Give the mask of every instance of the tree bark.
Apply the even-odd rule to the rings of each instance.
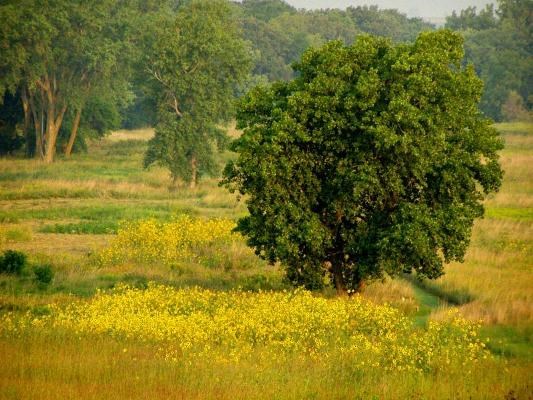
[[[191,179],[189,187],[193,190],[196,186],[197,182],[197,160],[195,156],[193,155],[191,159]]]
[[[360,280],[357,286],[356,292],[361,294],[366,286],[366,282],[364,280]]]
[[[342,272],[343,270],[343,264],[340,262],[336,263],[332,263],[331,266],[330,271],[333,275],[335,286],[337,293],[337,295],[342,296],[350,296],[355,293],[361,293],[364,289],[366,285],[364,280],[362,278],[358,281],[355,289],[349,292],[347,289],[345,280]]]
[[[73,124],[67,145],[64,152],[65,156],[70,157],[77,134],[81,117],[82,108],[81,106],[77,109],[76,114],[73,123]]]
[[[21,97],[24,115],[24,133],[26,140],[26,156],[31,158],[32,154],[32,149],[30,145],[31,139],[31,132],[30,128],[31,122],[31,113],[29,101],[25,88],[23,88],[21,92]]]
[[[54,118],[55,112],[55,105],[53,102],[49,107],[48,111],[47,120],[47,131],[45,135],[46,140],[45,147],[45,155],[44,159],[45,163],[52,163],[55,155],[56,145],[57,138],[67,106],[64,105],[56,118]]]

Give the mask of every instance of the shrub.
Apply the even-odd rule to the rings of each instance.
[[[42,285],[47,285],[51,283],[54,277],[54,273],[51,266],[49,265],[41,265],[43,266],[38,266],[34,268],[34,272],[35,278],[38,283]]]
[[[17,274],[21,274],[23,270],[26,265],[27,260],[27,256],[23,252],[12,250],[6,250],[0,258],[0,273]]]

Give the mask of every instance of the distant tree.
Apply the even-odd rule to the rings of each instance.
[[[243,0],[241,6],[244,11],[245,15],[250,16],[262,21],[267,22],[285,13],[295,13],[296,9],[282,0]]]
[[[73,109],[67,111],[58,138],[58,144],[59,148],[63,149],[65,155],[69,156],[73,152],[87,151],[87,139],[95,140],[100,139],[112,131],[120,128],[122,117],[120,111],[127,99],[118,100],[114,97],[115,93],[111,92],[105,93],[98,93],[86,99],[84,103],[83,114]],[[72,136],[72,132],[77,132],[76,136]],[[78,126],[73,127],[74,123]]]
[[[468,7],[465,9],[460,11],[459,16],[454,10],[451,16],[446,17],[446,28],[457,30],[465,30],[469,29],[480,30],[495,28],[498,24],[498,17],[493,4],[489,4],[477,14],[476,7]]]
[[[492,6],[488,6],[479,13],[472,7],[462,11],[458,17],[456,13],[448,18],[446,26],[460,31],[465,37],[466,61],[475,65],[476,71],[485,83],[485,89],[481,102],[481,108],[489,117],[499,120],[505,118],[502,112],[502,106],[508,100],[508,96],[511,91],[517,92],[521,97],[526,99],[531,95],[533,88],[533,35],[533,2],[529,0],[500,0],[496,11]]]
[[[352,43],[359,32],[351,18],[348,17],[345,12],[337,10],[322,11],[314,11],[300,12],[296,14],[284,14],[270,21],[270,25],[279,31],[286,32],[290,37],[294,37],[300,33],[310,36],[309,43],[313,45],[320,45],[330,40],[339,39],[346,43]],[[297,57],[301,56],[302,50]]]
[[[25,140],[23,127],[24,119],[20,97],[6,93],[1,103],[0,101],[0,155],[12,154],[23,146]]]
[[[413,41],[421,31],[430,30],[434,29],[433,25],[424,21],[419,18],[410,18],[394,9],[380,9],[376,6],[360,6],[356,7],[348,7],[346,12],[355,23],[356,28],[366,33],[390,38],[396,42],[402,42]]]
[[[468,246],[474,219],[483,215],[483,198],[500,187],[502,174],[497,155],[503,145],[496,131],[478,109],[482,86],[472,67],[462,67],[462,37],[447,30],[421,34],[413,44],[393,46],[387,39],[365,36],[359,37],[353,46],[345,46],[339,41],[330,42],[321,48],[308,50],[296,66],[298,76],[291,82],[277,83],[270,87],[258,87],[245,97],[238,112],[238,127],[245,132],[232,146],[239,158],[226,166],[223,185],[246,196],[249,215],[239,220],[237,230],[243,234],[259,256],[271,262],[279,261],[285,266],[288,278],[293,284],[319,289],[329,277],[339,293],[361,289],[365,280],[415,271],[420,276],[435,278],[443,274],[443,264],[454,260],[461,261]]]
[[[254,60],[254,65],[252,72],[254,75],[265,76],[271,81],[283,79],[284,80],[292,78],[292,70],[288,61],[290,57],[288,54],[290,41],[285,32],[279,30],[267,23],[253,17],[243,19],[242,24],[243,37],[251,42],[255,53]]]
[[[529,111],[527,109],[524,101],[520,94],[515,91],[511,91],[507,99],[502,106],[502,116],[505,121],[527,121],[532,119],[532,113]]]
[[[181,179],[189,183],[192,188],[196,185],[199,175],[213,170],[215,145],[222,145],[225,140],[225,133],[218,125],[228,121],[233,117],[233,103],[237,85],[246,79],[249,69],[251,52],[240,34],[232,6],[225,0],[192,0],[179,8],[172,29],[162,31],[147,66],[152,78],[159,83],[161,94],[159,106],[159,121],[156,127],[155,137],[149,142],[149,148],[145,157],[145,167],[155,163],[169,168],[173,181]]]
[[[152,79],[148,69],[154,56],[154,49],[158,48],[160,39],[165,36],[164,32],[174,29],[174,21],[177,10],[183,2],[179,0],[160,0],[150,1],[136,0],[141,3],[137,6],[141,13],[130,18],[130,26],[134,40],[132,48],[134,53],[130,80],[133,98],[121,110],[122,127],[129,129],[153,127],[157,124],[157,110],[158,98],[161,91],[160,83]]]

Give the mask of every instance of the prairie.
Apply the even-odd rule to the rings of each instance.
[[[294,353],[264,357],[257,348],[248,356],[232,362],[213,362],[208,358],[181,355],[178,362],[169,362],[157,354],[158,343],[135,336],[90,335],[61,327],[22,330],[18,334],[0,333],[0,398],[347,398],[436,399],[459,398],[529,398],[533,389],[529,377],[533,363],[533,245],[533,123],[497,124],[507,145],[500,155],[505,174],[502,190],[486,201],[486,216],[475,223],[471,244],[464,262],[447,265],[445,275],[437,280],[420,282],[403,277],[369,284],[362,296],[378,307],[389,307],[418,326],[412,329],[427,329],[428,324],[446,320],[451,305],[471,324],[483,324],[477,333],[489,349],[488,356],[467,366],[455,359],[421,371],[388,371],[358,364],[362,361],[335,351],[314,359]],[[124,284],[141,290],[155,283],[177,290],[198,287],[220,293],[235,290],[247,293],[290,291],[279,268],[260,261],[240,238],[227,243],[214,240],[189,245],[196,255],[163,264],[153,260],[146,262],[134,258],[108,263],[98,262],[98,256],[112,245],[127,222],[148,221],[162,225],[183,214],[198,222],[217,218],[231,223],[246,212],[245,204],[218,186],[217,178],[205,177],[194,191],[184,187],[169,191],[169,174],[161,168],[142,169],[142,157],[153,131],[120,131],[90,145],[88,152],[49,165],[17,158],[0,158],[0,250],[12,249],[28,253],[30,266],[50,265],[55,277],[48,286],[37,283],[30,267],[20,276],[0,274],[0,318],[53,318],[53,307],[68,307],[73,304],[97,301],[97,290],[112,291]],[[332,302],[332,290],[316,296]],[[233,155],[226,153],[219,159],[221,164]]]

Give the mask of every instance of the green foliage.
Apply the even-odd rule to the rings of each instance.
[[[218,124],[229,121],[232,116],[234,94],[239,83],[243,81],[248,71],[249,62],[248,47],[241,37],[232,7],[225,1],[193,0],[180,7],[175,20],[173,29],[165,30],[157,43],[148,67],[153,79],[157,81],[163,91],[160,101],[159,120],[154,138],[150,140],[145,159],[145,165],[158,164],[168,168],[174,181],[181,179],[194,185],[199,175],[215,171],[214,146],[222,148],[225,142],[225,131],[219,128]]]
[[[423,34],[411,45],[394,45],[385,39],[362,35],[351,47],[335,40],[318,49],[309,49],[295,66],[298,76],[293,81],[255,89],[244,98],[238,113],[238,125],[245,133],[232,146],[240,157],[226,166],[223,185],[246,196],[250,215],[239,220],[237,230],[244,234],[257,254],[271,262],[282,261],[290,282],[313,289],[321,287],[326,279],[332,279],[339,292],[358,289],[364,280],[416,270],[420,276],[435,278],[442,275],[444,262],[462,260],[468,245],[474,219],[483,215],[482,198],[500,187],[502,175],[497,153],[503,146],[497,132],[477,108],[483,86],[471,67],[462,67],[462,37],[447,30]]]
[[[380,10],[376,6],[368,7],[350,7],[345,11],[334,9],[311,11],[278,8],[280,2],[276,0],[245,1],[241,6],[243,10],[243,25],[244,37],[252,42],[255,53],[255,63],[253,74],[267,77],[272,81],[282,79],[286,80],[292,78],[293,74],[290,65],[299,59],[304,50],[311,46],[319,46],[330,40],[341,39],[347,44],[351,44],[358,33],[363,32],[390,37],[397,41],[412,41],[420,31],[433,29],[433,25],[426,23],[419,19],[409,18],[395,10]],[[265,18],[263,12],[264,8],[270,10]]]
[[[171,112],[160,112],[159,118],[160,120],[156,128],[156,136],[150,141],[144,162],[145,168],[154,163],[168,168],[174,181],[181,179],[187,182],[196,182],[197,176],[218,174],[219,166],[214,156],[216,152],[226,141],[225,132],[213,125],[209,126],[198,124],[189,115],[178,118]]]
[[[290,68],[287,50],[289,46],[289,40],[283,31],[279,31],[266,22],[252,18],[245,18],[242,23],[243,35],[252,43],[254,50],[254,63],[253,74],[257,76],[265,76],[271,81],[283,79],[286,80],[292,78],[292,69]]]
[[[348,7],[346,13],[354,22],[357,28],[366,33],[390,38],[394,41],[399,42],[413,41],[421,31],[430,30],[434,29],[433,25],[424,21],[419,18],[410,18],[394,9],[389,9],[381,10],[376,6],[359,6],[357,7]]]
[[[93,96],[88,99],[84,106],[74,146],[74,152],[85,152],[87,149],[86,141],[89,139],[98,139],[108,134],[113,130],[117,129],[121,126],[120,101],[104,96]],[[76,110],[72,109],[67,112],[58,137],[58,148],[64,148],[70,136]]]
[[[489,117],[500,120],[509,118],[502,107],[509,99],[510,93],[515,92],[523,99],[528,100],[533,88],[533,80],[530,73],[533,68],[533,30],[531,20],[533,13],[533,8],[531,0],[500,0],[498,9],[488,6],[477,14],[474,7],[461,11],[460,16],[455,14],[447,18],[446,26],[461,31],[465,37],[466,61],[475,64],[476,71],[485,84],[485,90],[481,103],[481,108]]]
[[[84,108],[89,98],[114,95],[114,100],[128,98],[128,80],[132,38],[128,25],[134,22],[134,6],[109,0],[93,3],[77,0],[56,0],[43,3],[37,0],[5,1],[0,5],[0,41],[4,43],[0,65],[0,98],[6,91],[18,96],[22,101],[25,119],[24,131],[31,132],[35,145],[35,154],[51,163],[56,151],[57,137],[67,111],[75,112]]]
[[[12,250],[6,250],[0,257],[0,273],[15,274],[21,274],[26,266],[27,260],[27,256],[23,252]]]
[[[502,105],[501,110],[502,116],[505,121],[527,121],[532,119],[533,113],[527,110],[523,99],[521,95],[514,90],[510,91],[506,101]]]
[[[477,14],[475,5],[460,11],[459,16],[454,9],[451,16],[446,17],[446,27],[455,30],[465,30],[470,29],[479,30],[495,28],[499,22],[493,4],[489,4]]]
[[[55,275],[53,270],[51,266],[47,264],[39,266],[38,266],[34,268],[34,271],[35,279],[39,285],[45,286],[49,285],[52,281]]]
[[[292,7],[282,0],[242,0],[242,7],[246,15],[251,16],[259,20],[267,22],[274,18],[279,16],[285,13],[295,13],[296,9]]]

